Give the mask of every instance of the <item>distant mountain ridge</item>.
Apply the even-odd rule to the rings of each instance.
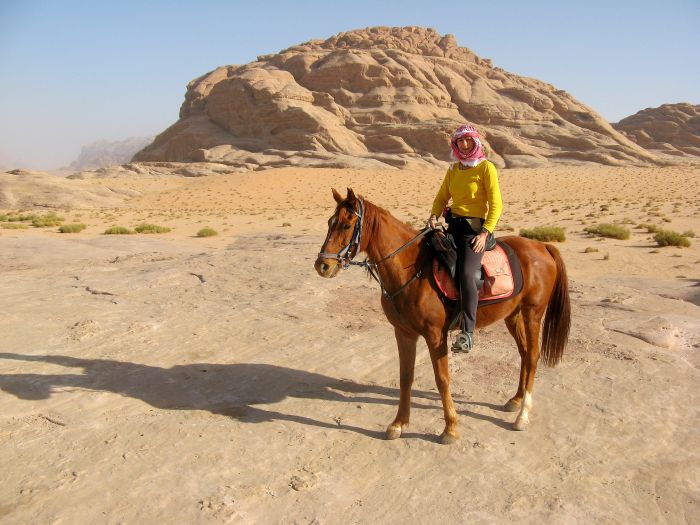
[[[646,149],[670,155],[700,157],[700,105],[694,105],[687,103],[677,103],[675,104],[664,104],[655,108],[647,108],[621,120],[613,125],[614,128],[628,136],[632,140]]]
[[[65,169],[81,170],[87,170],[119,165],[128,163],[135,154],[152,142],[153,137],[131,137],[126,139],[117,141],[100,140],[82,147],[79,157],[74,161]]]
[[[615,130],[606,120],[564,91],[544,82],[509,73],[458,44],[452,35],[441,36],[432,29],[376,27],[342,33],[325,40],[312,40],[246,64],[221,67],[189,83],[178,122],[159,134],[153,143],[135,155],[134,161],[205,161],[222,163],[246,169],[283,166],[378,167],[442,164],[449,159],[448,137],[451,131],[466,120],[476,123],[482,131],[490,157],[498,166],[531,167],[553,163],[597,163],[613,165],[651,165],[659,159]]]

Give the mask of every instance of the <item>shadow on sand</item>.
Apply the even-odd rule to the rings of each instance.
[[[80,369],[79,374],[40,374],[30,373],[0,375],[0,389],[21,399],[30,400],[48,399],[58,389],[78,388],[88,390],[110,392],[140,400],[156,408],[167,410],[202,410],[248,423],[257,423],[271,421],[287,421],[326,428],[350,430],[372,438],[384,439],[384,432],[374,431],[328,421],[321,421],[302,415],[287,414],[255,406],[277,403],[288,396],[335,402],[349,402],[357,404],[384,404],[394,406],[398,405],[399,391],[395,388],[360,384],[347,380],[341,380],[315,373],[267,364],[223,364],[195,363],[164,368],[105,359],[83,359],[59,355],[25,355],[10,353],[0,353],[0,358],[28,362],[40,362]],[[412,403],[413,408],[441,409],[438,393],[414,390],[413,397],[432,401],[431,405]],[[408,434],[404,436],[435,441],[437,436]]]

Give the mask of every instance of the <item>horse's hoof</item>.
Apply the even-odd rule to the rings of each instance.
[[[453,444],[457,442],[459,438],[456,434],[449,434],[445,432],[443,432],[440,437],[440,443],[444,445],[449,445]]]
[[[504,411],[509,412],[515,412],[520,410],[520,401],[515,401],[514,399],[510,399],[503,407]]]
[[[529,423],[529,418],[526,418],[518,417],[513,424],[513,429],[519,431],[525,431]]]
[[[393,440],[397,439],[401,436],[402,432],[402,427],[398,425],[390,425],[387,429],[385,434],[387,440]]]

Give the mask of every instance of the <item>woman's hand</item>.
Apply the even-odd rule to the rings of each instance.
[[[475,253],[480,253],[484,252],[487,239],[489,232],[483,231],[472,239],[471,244],[472,248]]]
[[[437,227],[438,221],[437,217],[436,216],[431,214],[427,222],[426,226],[430,229],[434,229]]]

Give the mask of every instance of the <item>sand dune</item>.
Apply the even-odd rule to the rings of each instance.
[[[639,223],[653,223],[676,231],[699,230],[698,168],[561,168],[501,172],[505,209],[497,234],[506,235],[537,224],[565,226],[568,240],[558,245],[569,269],[573,314],[571,338],[562,363],[555,369],[539,367],[531,426],[523,434],[510,430],[513,415],[500,409],[517,385],[517,350],[502,322],[477,333],[474,353],[449,357],[462,440],[452,446],[438,445],[442,410],[425,344],[419,345],[411,427],[402,439],[385,442],[382,431],[394,416],[398,399],[398,361],[392,330],[381,312],[378,287],[353,268],[330,280],[319,278],[312,267],[334,207],[330,189],[351,187],[407,222],[422,226],[443,172],[282,169],[199,177],[124,175],[75,180],[0,176],[1,213],[53,203],[68,222],[81,221],[88,227],[79,234],[59,234],[54,228],[0,229],[0,296],[2,345],[0,349],[0,464],[5,482],[0,485],[0,514],[3,523],[375,523],[506,522],[696,523],[700,518],[699,436],[700,250],[694,239],[691,248],[659,248]],[[583,232],[586,225],[622,221],[633,231],[629,240],[600,239]],[[135,226],[145,221],[173,228],[168,234],[115,236],[101,234],[108,225]],[[218,230],[218,237],[196,238],[203,225]]]

